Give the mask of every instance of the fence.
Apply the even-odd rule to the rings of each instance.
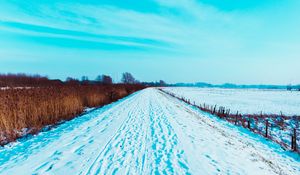
[[[241,126],[248,129],[253,132],[271,140],[275,142],[285,149],[300,153],[297,143],[298,145],[300,141],[300,137],[296,134],[300,132],[299,127],[300,116],[286,116],[282,114],[278,115],[279,114],[263,114],[262,112],[259,114],[243,114],[238,111],[234,112],[222,106],[204,104],[196,105],[194,101],[192,104],[190,100],[183,97],[178,97],[173,93],[165,91],[162,89],[158,89],[161,91],[175,98],[188,104],[196,107],[201,110],[214,115],[229,122],[235,124],[233,125]]]

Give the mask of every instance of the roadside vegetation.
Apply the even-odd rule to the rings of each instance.
[[[101,75],[96,78],[96,80],[90,81],[85,75],[80,81],[73,78],[69,78],[65,81],[57,80],[50,80],[46,77],[40,76],[38,75],[30,76],[23,74],[5,74],[0,75],[0,145],[3,145],[15,140],[28,134],[34,134],[38,132],[46,126],[53,125],[65,120],[69,120],[84,112],[84,108],[99,107],[108,104],[144,88],[145,86],[136,83],[132,75],[129,83],[124,75],[128,76],[129,72],[123,75],[124,82],[120,84],[114,84],[110,76],[105,75]]]

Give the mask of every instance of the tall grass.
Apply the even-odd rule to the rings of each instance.
[[[35,133],[42,129],[45,126],[54,124],[63,120],[69,120],[82,113],[85,107],[93,107],[105,105],[143,88],[143,86],[135,85],[115,84],[117,85],[58,85],[46,87],[39,87],[19,89],[11,88],[0,90],[0,145],[3,145],[9,142],[13,141],[27,133]]]

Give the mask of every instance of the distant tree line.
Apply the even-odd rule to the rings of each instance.
[[[166,81],[161,80],[160,81],[152,82],[142,82],[141,84],[146,86],[155,87],[163,87],[168,86],[170,85],[165,82]]]
[[[48,77],[39,75],[27,75],[23,73],[14,74],[10,74],[10,73],[8,74],[0,74],[0,87],[24,87],[28,86],[33,87],[40,86],[59,85],[63,84],[62,81],[58,80],[53,80],[49,81]]]
[[[98,75],[95,79],[91,80],[90,80],[88,76],[83,76],[79,79],[71,77],[67,77],[65,81],[64,81],[57,79],[52,79],[50,80],[47,76],[35,75],[29,75],[21,73],[15,74],[14,74],[8,73],[10,74],[0,74],[0,87],[44,87],[62,85],[66,84],[73,85],[108,85],[115,84],[111,76],[103,74],[104,75]],[[141,84],[140,81],[136,80],[132,74],[128,72],[122,73],[121,84]],[[156,83],[143,83],[149,85],[154,84],[158,84]],[[116,83],[119,84],[121,83]]]
[[[262,85],[241,85],[229,83],[219,84],[219,85],[202,82],[199,82],[195,83],[182,83],[168,84],[165,86],[178,87],[191,87],[210,88],[221,88],[240,89],[280,89],[285,90],[283,89],[292,90],[296,90],[300,91],[300,85],[266,85],[260,84]]]
[[[300,91],[300,85],[298,85],[294,86],[290,84],[286,86],[287,90],[289,91],[296,90]]]
[[[95,79],[91,79],[87,76],[82,76],[80,79],[69,77],[64,81],[56,79],[49,80],[47,76],[35,75],[28,75],[20,73],[18,74],[0,74],[0,87],[44,87],[61,85],[65,84],[74,85],[103,85],[120,84],[120,83],[115,83],[111,77],[111,76],[103,74],[104,75],[98,75]],[[222,88],[241,88],[241,89],[245,88],[266,89],[286,89],[290,91],[292,90],[296,90],[300,91],[300,85],[290,85],[292,84],[286,85],[240,85],[228,83],[217,85],[207,83],[203,82],[191,83],[181,83],[169,84],[162,80],[154,82],[141,82],[135,78],[132,74],[128,72],[123,72],[120,82],[123,84],[141,84],[145,86],[154,87],[170,86],[181,87],[191,87]]]

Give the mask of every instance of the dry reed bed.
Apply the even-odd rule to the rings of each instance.
[[[27,89],[10,89],[0,90],[0,145],[3,145],[15,140],[27,134],[33,134],[38,132],[44,127],[48,125],[52,125],[64,120],[69,120],[73,118],[77,115],[83,112],[85,107],[95,107],[105,105],[124,97],[143,88],[144,86],[136,85],[115,84],[117,85],[62,85],[46,87],[39,87]]]

